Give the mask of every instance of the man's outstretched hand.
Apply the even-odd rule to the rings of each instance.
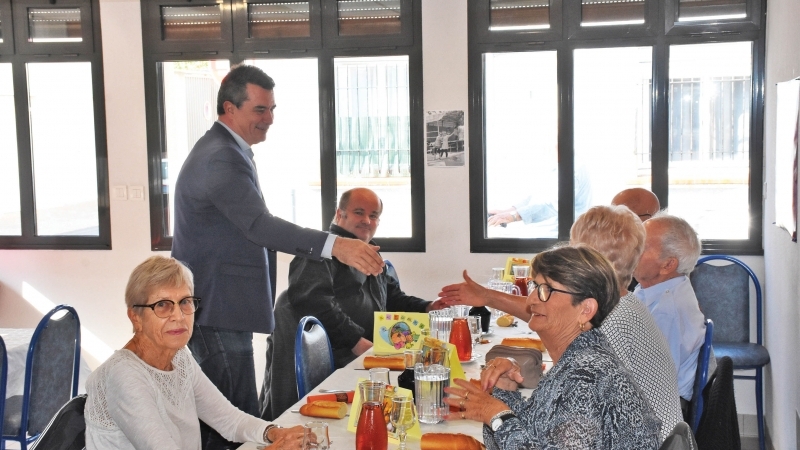
[[[377,252],[380,247],[370,245],[360,240],[341,237],[337,237],[335,241],[331,252],[333,256],[343,263],[353,267],[366,275],[377,275],[382,273],[384,265],[383,259]]]

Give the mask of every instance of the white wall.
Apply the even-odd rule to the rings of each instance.
[[[800,3],[795,0],[769,0],[767,24],[765,135],[765,171],[766,191],[764,224],[765,236],[765,266],[767,270],[765,282],[765,342],[770,352],[771,362],[767,367],[765,378],[765,407],[770,435],[776,449],[797,449],[799,444],[796,427],[798,408],[800,404],[797,369],[800,362],[798,323],[800,316],[798,305],[798,273],[800,254],[797,243],[793,243],[786,232],[772,225],[775,217],[774,198],[775,167],[776,83],[800,77],[800,30],[797,26],[797,19],[800,15]]]
[[[78,309],[84,328],[84,350],[92,367],[102,362],[112,350],[122,347],[131,335],[122,297],[128,274],[134,266],[150,255],[149,208],[146,201],[123,201],[111,199],[112,251],[0,250],[0,327],[33,327],[49,304],[69,303]],[[139,0],[100,0],[103,40],[110,185],[147,186],[146,135]],[[423,253],[393,253],[383,255],[393,261],[409,293],[432,299],[443,285],[459,281],[463,268],[480,280],[488,279],[490,267],[502,265],[508,255],[469,253],[468,167],[456,168],[425,168],[427,252]],[[797,247],[778,231],[766,224],[767,264],[771,271],[767,283],[767,340],[774,360],[767,373],[767,402],[771,429],[779,448],[793,448],[795,410],[798,402],[794,368],[798,358],[792,344],[797,342],[798,311],[793,303],[798,263]],[[423,1],[424,110],[468,110],[467,71],[467,3],[460,0]],[[790,17],[800,17],[800,7],[795,0],[770,0],[770,11],[776,19],[769,23],[772,52],[768,52],[767,157],[774,153],[769,132],[774,130],[774,103],[769,103],[776,81],[798,76],[800,65],[799,32],[790,25]],[[752,385],[737,385],[739,413],[754,414]],[[279,255],[279,291],[285,288],[290,256]],[[759,257],[744,258],[764,281],[764,259]],[[92,341],[88,332],[100,338],[96,343]],[[771,172],[768,159],[767,180]]]

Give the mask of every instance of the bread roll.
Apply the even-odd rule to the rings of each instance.
[[[514,322],[515,320],[514,316],[509,314],[505,314],[505,315],[499,317],[496,321],[497,325],[501,327],[507,327],[511,326]]]
[[[398,370],[402,371],[406,369],[404,355],[400,355],[386,356],[366,356],[364,359],[364,368],[367,369],[382,367],[383,368],[387,368],[391,370]]]
[[[347,404],[342,402],[322,401],[315,401],[301,406],[300,413],[305,416],[323,418],[343,419],[347,413]]]
[[[502,339],[501,345],[515,347],[533,348],[538,350],[542,352],[546,351],[545,347],[540,339],[529,337],[511,337]]]
[[[462,434],[446,433],[427,433],[421,436],[421,450],[482,450],[486,448],[481,442],[470,436]]]

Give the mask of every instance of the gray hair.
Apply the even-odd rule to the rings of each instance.
[[[192,273],[180,260],[157,255],[149,258],[137,266],[131,274],[125,290],[125,301],[128,308],[138,304],[146,304],[150,294],[160,287],[179,287],[186,286],[193,293],[194,286]]]
[[[661,237],[661,259],[672,257],[676,258],[678,262],[677,272],[683,275],[689,275],[693,270],[700,256],[702,249],[702,244],[696,232],[687,221],[679,217],[666,213],[662,211],[656,214],[650,221],[664,225],[663,233]]]

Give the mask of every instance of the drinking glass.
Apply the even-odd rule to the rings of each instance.
[[[469,311],[472,307],[468,305],[455,305],[451,307],[453,312],[453,317],[457,318],[460,317],[465,317],[468,315]]]
[[[473,344],[473,348],[480,344],[482,332],[482,325],[480,316],[468,316],[467,320]]]
[[[492,272],[490,280],[501,280],[504,278],[505,272],[505,268],[501,267],[495,267],[497,268],[492,268]]]
[[[330,441],[328,431],[328,423],[319,421],[312,421],[306,423],[304,426],[304,433],[302,446],[303,450],[328,450],[330,447]]]
[[[391,423],[398,432],[400,444],[398,449],[402,450],[406,449],[406,430],[412,427],[416,421],[416,413],[413,400],[409,397],[396,396],[392,398],[392,407],[390,417]]]
[[[382,382],[386,385],[391,385],[389,376],[390,370],[387,368],[373,368],[369,370],[369,375],[370,381]]]

